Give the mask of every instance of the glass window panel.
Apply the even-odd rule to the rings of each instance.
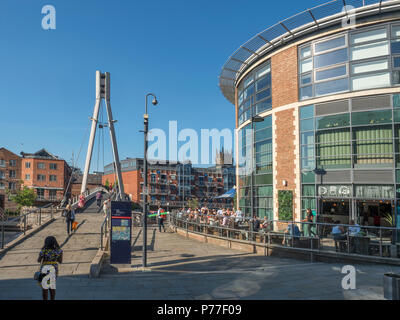
[[[400,84],[400,71],[398,70],[394,70],[392,74],[392,83],[393,85],[397,85]]]
[[[300,119],[310,118],[314,116],[314,106],[312,105],[308,106],[305,106],[300,108]]]
[[[355,74],[374,71],[385,70],[389,68],[389,64],[387,59],[383,59],[383,60],[370,61],[361,63],[353,64],[352,67],[352,73]]]
[[[321,42],[315,44],[315,53],[318,53],[336,48],[346,46],[345,37],[343,34],[343,36],[336,38],[328,40]]]
[[[258,153],[263,153],[267,152],[272,153],[272,140],[267,140],[265,141],[256,143],[255,146],[255,152]]]
[[[315,185],[302,185],[302,196],[314,197],[315,195]]]
[[[310,132],[301,133],[301,144],[305,145],[306,144],[314,144],[314,132],[310,131]]]
[[[363,32],[361,33],[351,34],[351,44],[357,44],[365,42],[378,40],[387,38],[387,32],[386,28],[382,28],[384,29],[380,29]]]
[[[344,79],[333,80],[319,83],[315,84],[315,95],[318,96],[332,93],[339,92],[348,91],[348,78],[342,78]]]
[[[301,147],[301,157],[313,157],[315,156],[314,149],[314,145],[305,145]]]
[[[311,97],[313,96],[312,91],[312,86],[306,86],[308,87],[304,87],[300,88],[300,99],[312,98]]]
[[[392,37],[400,37],[400,26],[392,26]]]
[[[239,96],[239,106],[243,101],[243,94],[242,92]]]
[[[265,75],[271,71],[270,68],[270,63],[267,63],[266,65],[257,71],[256,76],[257,79]]]
[[[400,68],[400,56],[397,56],[393,58],[393,67],[396,68]]]
[[[314,130],[314,119],[309,119],[305,120],[301,120],[300,123],[300,129],[301,131],[305,131]]]
[[[394,122],[400,122],[400,110],[396,109],[393,111],[394,118]]]
[[[254,127],[256,131],[262,129],[266,128],[267,127],[271,127],[272,125],[272,117],[270,116],[268,116],[264,118],[264,121],[260,122],[255,122],[255,127]]]
[[[253,83],[254,79],[254,75],[253,74],[251,75],[247,78],[244,80],[244,87],[246,87],[252,83]]]
[[[271,98],[265,100],[261,102],[259,102],[256,106],[256,114],[258,114],[265,111],[272,109],[272,105]]]
[[[265,98],[269,97],[271,95],[271,91],[269,87],[268,89],[262,91],[256,94],[256,101],[259,101],[264,99]]]
[[[255,140],[256,142],[264,140],[268,138],[272,137],[272,127],[268,127],[270,128],[263,129],[258,131],[256,131],[255,136]]]
[[[345,114],[342,114],[327,116],[320,117],[316,118],[316,125],[317,129],[331,128],[338,127],[342,127],[349,126],[350,122],[349,112]]]
[[[301,59],[306,58],[311,56],[311,46],[306,46],[308,47],[304,47],[300,49],[300,57]]]
[[[364,59],[381,56],[390,54],[389,53],[389,48],[388,41],[383,41],[385,42],[374,43],[356,46],[351,48],[351,60],[355,60]]]
[[[394,198],[394,187],[392,186],[367,185],[366,185],[358,185],[360,186],[355,186],[356,197],[365,198],[375,198],[380,199],[385,198],[387,199]]]
[[[311,170],[315,169],[315,159],[313,158],[302,158],[301,161],[301,169],[306,169]]]
[[[342,65],[342,66],[337,67],[319,71],[316,71],[315,76],[315,81],[326,80],[324,79],[334,78],[346,75],[347,74],[347,70],[346,65]]]
[[[254,95],[255,87],[254,89],[254,84],[250,85],[246,90],[245,88],[244,95],[244,99],[248,99],[253,93]]]
[[[393,97],[393,107],[396,108],[400,108],[400,94],[394,94]]]
[[[273,195],[273,187],[271,186],[264,186],[255,188],[257,190],[256,193],[257,196],[265,196],[272,197]]]
[[[400,40],[395,40],[397,41],[392,41],[391,44],[391,53],[394,54],[399,54],[400,52]]]
[[[309,209],[307,208],[314,209],[316,208],[316,202],[315,198],[302,198],[302,208],[305,209]]]
[[[258,185],[268,184],[272,184],[272,174],[265,174],[263,175],[255,175],[255,184]]]
[[[348,58],[347,48],[343,48],[345,49],[342,49],[327,53],[315,56],[314,59],[314,68],[318,68],[336,64],[340,63],[345,62],[349,59]]]
[[[352,113],[352,124],[355,125],[361,125],[376,124],[391,123],[392,121],[392,111],[391,109],[389,110],[376,111],[362,112],[356,112]]]
[[[312,58],[304,60],[300,64],[300,73],[303,73],[308,72],[312,70]]]
[[[301,76],[301,83],[302,87],[304,85],[310,84],[312,81],[312,74],[310,73],[306,74],[305,74]]]
[[[266,88],[269,84],[270,86],[270,79],[269,81],[268,77],[264,77],[260,79],[256,82],[256,91],[259,91]]]
[[[255,156],[256,159],[255,160],[256,164],[266,165],[267,164],[272,163],[272,153],[257,153]]]
[[[315,181],[315,173],[311,171],[307,171],[309,172],[302,172],[301,176],[302,182],[303,183],[314,183]]]
[[[389,72],[385,72],[387,73],[376,74],[352,77],[351,80],[352,90],[361,90],[373,88],[385,87],[390,86],[390,76]]]
[[[241,125],[244,121],[244,115],[242,115],[244,114],[240,115],[239,120],[239,125]]]

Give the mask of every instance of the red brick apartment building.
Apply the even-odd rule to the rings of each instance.
[[[21,185],[21,158],[17,155],[3,147],[0,150],[0,209],[15,210],[17,206],[14,202],[11,201],[7,193],[8,189],[12,193],[19,189]]]
[[[37,202],[54,202],[61,201],[64,195],[72,171],[66,161],[52,154],[44,149],[42,149],[34,153],[29,153],[21,152],[21,180],[23,181],[23,185],[34,189],[37,196]]]

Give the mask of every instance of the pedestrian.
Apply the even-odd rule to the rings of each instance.
[[[97,208],[98,206],[99,212],[100,212],[102,200],[102,192],[100,191],[99,190],[96,194]]]
[[[80,194],[79,198],[78,207],[78,208],[83,210],[83,209],[85,205],[85,198],[83,194]]]
[[[165,228],[163,223],[164,221],[164,214],[163,216],[164,211],[160,206],[157,213],[158,221],[159,232],[161,232],[161,225],[165,233]]]
[[[104,216],[108,215],[107,214],[107,211],[109,207],[109,202],[110,200],[108,199],[104,201],[103,204],[103,208]]]
[[[313,214],[311,208],[307,208],[306,213],[307,214],[306,219],[305,219],[300,222],[307,222],[306,226],[307,230],[308,237],[315,236],[315,234],[312,229],[313,225]]]
[[[71,231],[72,233],[72,224],[75,220],[75,211],[72,207],[71,205],[67,205],[66,210],[67,208],[66,216],[67,232],[69,236],[70,234]]]
[[[41,273],[51,274],[52,270],[48,267],[44,268],[44,266],[50,265],[54,267],[55,278],[51,278],[46,282],[50,287],[46,290],[41,281],[40,284],[42,287],[42,294],[43,300],[48,300],[48,292],[50,289],[50,299],[55,300],[56,289],[56,285],[55,281],[58,276],[58,263],[62,263],[63,252],[54,236],[48,236],[45,240],[44,245],[39,254],[37,262],[41,263],[40,270]]]

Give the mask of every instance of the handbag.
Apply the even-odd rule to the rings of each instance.
[[[46,274],[45,274],[41,272],[42,264],[39,268],[39,270],[34,273],[34,280],[39,281],[37,282],[41,282]]]
[[[75,221],[73,222],[72,223],[72,230],[76,230],[78,225],[79,224]]]

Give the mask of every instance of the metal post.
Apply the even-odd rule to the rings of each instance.
[[[100,105],[101,101],[101,73],[100,71],[96,71],[96,98],[94,110],[92,119],[92,123],[87,154],[85,164],[84,174],[83,175],[81,189],[81,193],[84,193],[86,191],[87,179],[90,168],[90,164],[91,160],[95,137],[97,125],[99,110]]]
[[[51,205],[51,219],[53,219],[53,205]]]
[[[25,213],[24,218],[24,236],[26,234],[27,222],[27,216]]]
[[[148,125],[147,102],[147,94],[145,100],[145,104],[144,125],[144,182],[143,193],[144,199],[143,197],[144,202],[143,207],[143,246],[142,250],[143,252],[142,261],[142,265],[144,269],[147,264],[147,208],[148,180],[147,175],[147,155],[148,143],[147,139],[148,131]]]
[[[39,208],[39,227],[41,224],[41,208]]]
[[[3,212],[2,217],[2,237],[1,235],[2,240],[2,244],[1,248],[3,249],[4,248],[5,236],[5,215]]]
[[[382,258],[382,230],[380,227],[380,255]]]

